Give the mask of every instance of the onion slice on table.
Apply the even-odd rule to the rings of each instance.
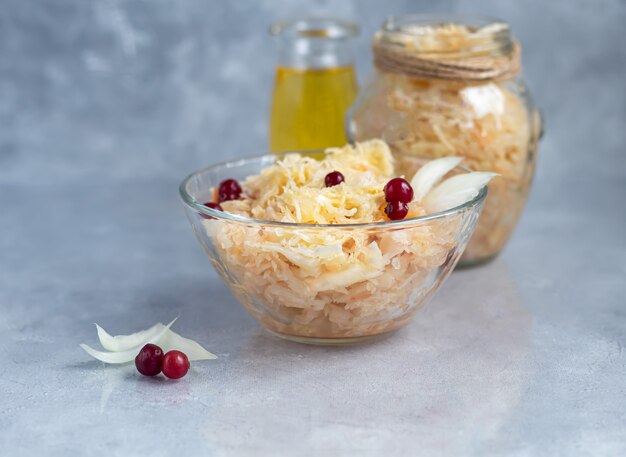
[[[113,364],[119,364],[133,361],[143,346],[147,344],[155,344],[160,346],[164,353],[174,349],[184,352],[190,361],[217,359],[217,357],[193,340],[185,338],[174,332],[170,328],[177,319],[166,325],[159,323],[145,330],[128,335],[122,335],[112,336],[96,323],[98,337],[103,348],[109,351],[102,351],[96,350],[84,344],[79,345],[90,355],[103,362]]]
[[[134,360],[143,345],[148,344],[156,344],[159,339],[165,332],[175,321],[175,319],[162,329],[155,335],[148,339],[142,344],[136,347],[124,351],[112,352],[98,351],[85,344],[80,343],[80,347],[93,357],[103,362],[111,364],[117,364],[126,363]]]
[[[146,330],[144,330],[128,335],[122,335],[112,336],[96,323],[97,332],[100,343],[105,350],[116,352],[125,351],[136,347],[136,346],[148,344],[146,342],[161,332],[165,326],[159,323]]]
[[[190,361],[209,360],[217,359],[217,356],[207,350],[194,340],[183,337],[170,329],[168,329],[159,340],[158,344],[162,349],[164,353],[165,353],[171,350],[178,350],[186,354]]]

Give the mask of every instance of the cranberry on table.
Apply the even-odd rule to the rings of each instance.
[[[146,376],[157,376],[161,371],[163,357],[163,351],[159,346],[152,344],[146,344],[135,358],[135,366],[140,373]]]
[[[325,176],[325,186],[328,187],[332,187],[338,185],[343,182],[345,181],[344,175],[338,171],[334,171],[329,173]]]
[[[385,212],[389,218],[389,219],[394,220],[401,220],[405,218],[408,212],[408,208],[407,204],[401,201],[393,201],[388,203],[385,209]]]
[[[226,201],[232,200],[236,200],[240,198],[242,191],[241,187],[237,181],[233,179],[228,179],[221,182],[218,189],[218,199],[219,203]]]
[[[172,350],[163,355],[162,370],[164,375],[171,379],[179,379],[186,375],[190,367],[190,363],[187,357],[183,352],[176,350]]]
[[[409,203],[413,200],[414,192],[408,181],[402,178],[394,178],[387,183],[384,188],[385,198],[387,202],[398,202]]]

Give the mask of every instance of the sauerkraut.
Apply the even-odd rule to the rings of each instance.
[[[534,156],[528,154],[531,143],[529,116],[522,100],[501,83],[491,83],[480,85],[470,85],[451,82],[426,81],[419,82],[398,76],[388,99],[389,107],[406,116],[405,133],[390,142],[394,150],[435,158],[450,155],[460,155],[465,158],[464,165],[473,170],[490,170],[499,173],[501,177],[494,179],[489,186],[490,194],[473,237],[466,250],[465,257],[471,259],[482,259],[490,257],[501,250],[514,228],[524,206],[529,188]]]
[[[394,172],[394,163],[393,158],[386,144],[377,139],[369,142],[346,147],[329,149],[326,158],[320,161],[312,157],[295,153],[286,155],[283,159],[262,171],[260,175],[249,177],[243,184],[243,189],[248,198],[242,200],[223,202],[224,210],[254,218],[272,221],[312,224],[336,224],[376,222],[384,220],[384,212],[380,209],[385,207],[383,188]],[[345,182],[333,187],[325,187],[325,176],[336,169],[345,176]]]
[[[284,335],[323,338],[340,338],[372,335],[392,330],[401,325],[438,285],[443,270],[453,264],[477,217],[478,209],[472,209],[425,222],[406,222],[394,228],[387,224],[366,226],[356,224],[386,221],[383,189],[389,179],[402,174],[386,144],[378,140],[329,150],[324,161],[297,154],[289,154],[242,183],[244,198],[221,203],[224,211],[241,216],[275,222],[298,223],[302,226],[237,222],[221,219],[201,219],[217,255],[213,256],[214,264],[241,302],[271,330]],[[344,183],[326,188],[324,182],[325,174],[337,170],[345,176]],[[428,211],[419,200],[410,203],[409,218],[424,215]],[[433,172],[441,175],[433,179],[425,179],[430,187],[457,163],[453,162],[444,167],[434,167]],[[487,182],[473,183],[479,189]],[[320,228],[314,224],[332,224]],[[352,224],[339,227],[335,224]]]
[[[513,231],[525,203],[534,170],[539,121],[522,81],[518,77],[499,80],[471,81],[415,78],[401,73],[380,71],[362,92],[353,113],[352,126],[355,140],[362,141],[371,138],[383,138],[394,152],[414,154],[423,157],[463,156],[465,160],[462,164],[473,170],[493,171],[501,175],[489,184],[489,196],[474,235],[465,252],[464,258],[468,263],[489,259],[500,251]],[[384,43],[404,48],[429,61],[444,63],[453,58],[477,59],[489,58],[501,51],[498,46],[504,46],[503,35],[509,31],[505,24],[496,23],[476,29],[459,24],[426,25],[422,24],[404,26],[402,33],[382,34],[379,38]]]

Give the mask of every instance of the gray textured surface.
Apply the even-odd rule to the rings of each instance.
[[[0,426],[0,449],[13,455],[218,455],[575,455],[626,455],[626,266],[626,46],[626,3],[622,1],[523,1],[366,2],[50,1],[3,0],[0,10]],[[409,327],[392,338],[370,346],[336,349],[310,348],[279,341],[264,334],[217,279],[189,229],[175,190],[180,178],[190,170],[220,158],[248,155],[264,150],[273,61],[272,44],[264,33],[269,22],[299,14],[336,15],[359,20],[367,37],[388,13],[440,10],[483,12],[509,20],[523,43],[526,76],[548,120],[535,188],[527,211],[511,244],[499,260],[483,268],[455,273],[432,303]],[[195,364],[190,375],[176,384],[137,377],[132,368],[110,368],[90,360],[77,346],[79,342],[95,343],[94,321],[123,334],[178,315],[177,330],[202,342],[221,357],[217,361]],[[368,70],[367,42],[361,40],[359,69]]]

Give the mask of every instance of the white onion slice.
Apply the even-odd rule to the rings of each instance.
[[[146,330],[145,330],[128,335],[122,335],[112,336],[96,323],[98,338],[103,348],[109,351],[117,352],[124,351],[147,344],[146,342],[158,334],[165,326],[161,323],[159,323]]]
[[[413,201],[419,202],[430,192],[434,185],[438,183],[446,174],[458,165],[464,159],[461,157],[445,157],[439,159],[433,160],[427,163],[418,170],[412,179],[410,184],[413,189],[414,193]]]
[[[107,350],[116,352],[123,351],[138,347],[143,347],[151,337],[159,333],[166,325],[159,323],[148,329],[129,335],[124,335],[112,336],[96,324],[99,339],[102,346]],[[183,337],[170,329],[166,330],[155,344],[158,344],[164,352],[176,349],[185,353],[190,361],[201,360],[210,360],[218,358],[194,340]]]
[[[217,359],[217,356],[207,350],[195,341],[181,336],[173,331],[168,329],[159,340],[157,344],[161,347],[164,353],[174,349],[179,350],[186,354],[186,355],[190,361],[207,360]]]
[[[147,340],[139,346],[124,351],[116,352],[109,352],[99,351],[92,348],[85,344],[80,344],[80,347],[93,357],[103,362],[111,364],[117,364],[126,363],[134,360],[142,346],[150,343],[155,344],[176,320],[176,318],[151,338]]]
[[[451,177],[440,184],[425,197],[423,202],[426,208],[431,211],[441,211],[458,206],[474,198],[489,181],[499,174],[490,172],[473,172],[465,174],[458,175]]]
[[[127,335],[112,336],[96,323],[98,337],[102,346],[110,352],[96,350],[84,344],[80,345],[88,354],[97,359],[106,363],[115,364],[127,363],[133,360],[145,344],[158,344],[165,353],[174,349],[184,352],[191,361],[216,359],[217,357],[193,340],[185,338],[169,329],[177,319],[166,325],[159,323],[146,330]]]

